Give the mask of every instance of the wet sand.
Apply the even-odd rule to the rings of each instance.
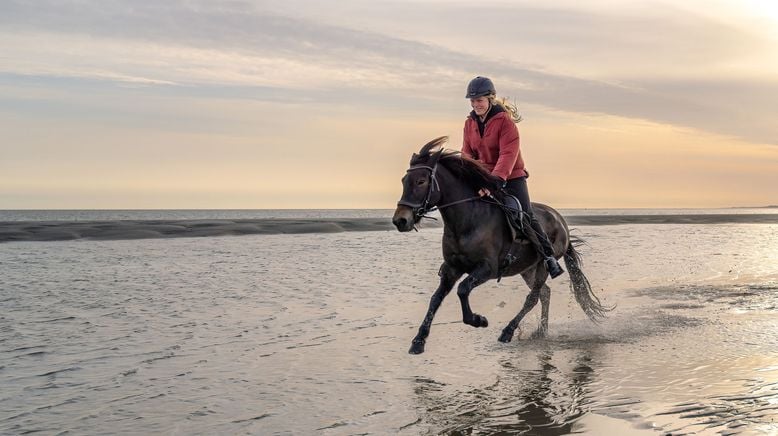
[[[359,218],[331,219],[270,219],[218,220],[143,220],[97,221],[38,221],[28,222],[20,221],[0,222],[0,242],[21,241],[49,241],[82,239],[111,240],[162,238],[232,236],[242,235],[275,234],[335,233],[351,231],[393,230],[391,219]]]
[[[567,274],[551,282],[550,332],[544,340],[529,337],[539,323],[537,309],[528,316],[513,343],[498,343],[499,330],[518,312],[528,291],[515,277],[483,284],[471,295],[473,309],[489,318],[489,327],[477,329],[462,324],[458,298],[452,293],[438,312],[424,355],[412,356],[406,353],[437,282],[441,229],[429,228],[405,234],[389,231],[257,235],[240,237],[60,241],[0,244],[3,280],[0,284],[0,434],[41,433],[342,435],[365,434],[534,434],[553,435],[576,434],[776,434],[778,426],[778,229],[774,224],[704,224],[578,226],[578,235],[585,239],[583,268],[599,297],[616,308],[602,325],[589,323],[568,290]]]
[[[395,230],[388,218],[328,218],[306,219],[169,220],[64,221],[12,221],[0,222],[0,242],[23,241],[49,241],[82,239],[99,240],[115,240],[186,237],[200,237],[275,234],[335,233],[357,231],[374,231]],[[569,225],[670,224],[720,224],[724,223],[757,224],[778,224],[778,214],[673,214],[669,215],[574,215],[565,217]],[[428,228],[438,228],[442,226],[441,221],[423,220],[422,226]]]

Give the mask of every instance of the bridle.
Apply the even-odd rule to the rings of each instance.
[[[436,176],[438,163],[437,160],[433,166],[421,165],[415,165],[410,167],[406,172],[406,174],[412,171],[422,169],[430,172],[430,183],[426,194],[422,202],[414,203],[400,199],[397,204],[411,208],[415,218],[425,218],[435,219],[432,217],[428,217],[425,215],[441,208],[434,205],[430,206],[432,194],[435,192],[440,193],[440,188]]]
[[[406,174],[412,171],[422,169],[430,172],[430,182],[429,187],[423,201],[419,203],[414,203],[400,199],[397,204],[411,208],[415,219],[427,218],[435,220],[437,219],[426,215],[430,213],[454,205],[480,199],[478,195],[440,205],[433,204],[432,197],[433,193],[438,193],[438,202],[440,195],[440,187],[436,176],[438,166],[440,151],[435,158],[435,162],[433,166],[423,165],[412,165],[406,172]]]

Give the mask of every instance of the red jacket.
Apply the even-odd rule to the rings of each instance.
[[[479,132],[478,124],[472,116],[468,117],[465,123],[464,130],[462,153],[467,156],[479,161],[487,167],[494,175],[506,180],[527,176],[520,149],[519,131],[507,112],[498,112],[486,121],[483,138]]]

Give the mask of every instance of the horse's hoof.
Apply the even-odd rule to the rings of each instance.
[[[510,343],[513,337],[514,332],[512,331],[508,332],[510,331],[503,330],[503,331],[498,340],[499,341],[503,343]]]
[[[413,354],[416,355],[421,354],[424,352],[425,344],[424,342],[418,342],[414,341],[411,346],[408,352],[409,354]]]
[[[477,314],[473,314],[471,320],[463,319],[463,323],[477,328],[480,327],[487,327],[488,325],[488,321],[486,317]]]
[[[542,339],[546,338],[547,334],[546,330],[544,329],[536,329],[538,330],[534,331],[530,338],[533,339]]]

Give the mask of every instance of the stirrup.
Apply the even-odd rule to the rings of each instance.
[[[549,256],[545,257],[545,266],[548,272],[552,279],[557,277],[561,275],[564,271],[561,267],[555,257]]]

